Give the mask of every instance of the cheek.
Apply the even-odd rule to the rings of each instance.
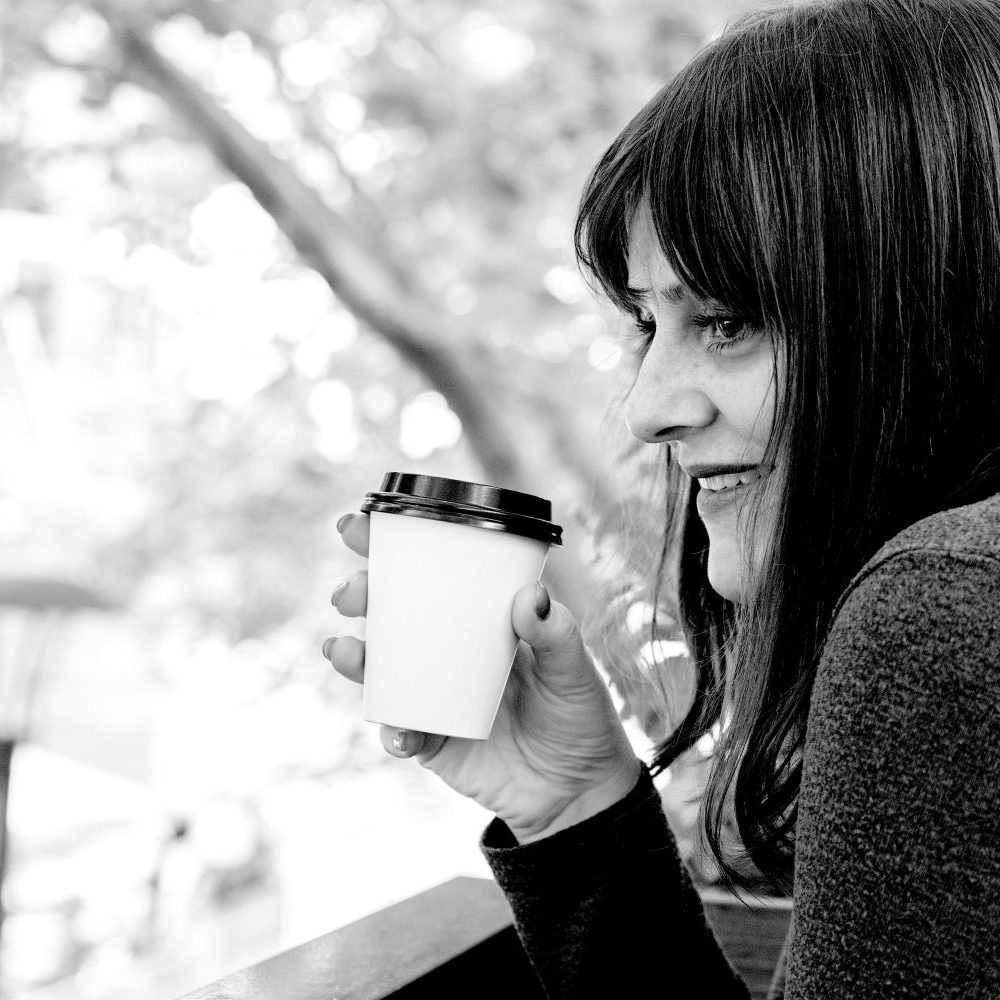
[[[776,504],[780,501],[775,489],[779,485],[769,476],[768,482],[754,498],[754,504],[748,503],[741,507],[734,525],[734,544],[739,550],[743,566],[752,578],[758,578],[770,551],[777,518]]]
[[[770,437],[774,421],[774,409],[773,396],[758,393],[753,400],[748,401],[749,405],[742,408],[740,416],[740,426],[745,437],[755,445],[755,457],[760,457],[759,453],[767,443]]]
[[[761,351],[745,368],[728,379],[726,384],[719,387],[720,399],[729,400],[727,409],[731,425],[748,441],[762,448],[768,441],[772,430],[775,414],[777,386],[772,355],[770,349]]]

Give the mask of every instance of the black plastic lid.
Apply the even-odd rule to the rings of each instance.
[[[551,523],[551,503],[543,498],[519,492],[476,483],[416,474],[390,472],[385,474],[379,491],[367,493],[361,509],[366,512],[384,512],[444,520],[513,533],[541,540],[554,545],[561,545],[561,526]]]

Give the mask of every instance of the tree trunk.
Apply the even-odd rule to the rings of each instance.
[[[366,325],[381,336],[441,393],[457,416],[488,481],[516,489],[559,497],[567,495],[567,482],[575,484],[574,494],[606,507],[621,496],[608,467],[581,447],[567,448],[567,428],[574,418],[552,399],[547,399],[545,419],[534,413],[532,440],[523,441],[517,421],[507,416],[522,411],[509,363],[479,338],[428,307],[395,279],[392,268],[379,260],[351,235],[349,223],[330,207],[294,170],[220,107],[201,86],[166,60],[151,41],[149,27],[110,3],[95,4],[108,22],[123,58],[122,74],[158,94],[241,182],[245,184],[306,261],[322,276],[336,296]],[[568,536],[566,546],[546,572],[559,598],[582,620],[597,599],[594,582],[573,538]]]

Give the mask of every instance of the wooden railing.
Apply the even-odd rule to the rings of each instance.
[[[491,879],[459,877],[187,995],[181,1000],[429,1000],[502,997],[535,1000],[544,997],[513,928],[507,902]],[[764,998],[783,941],[791,908],[790,900],[771,900],[749,913],[741,903],[708,889],[702,896],[706,911],[731,960],[743,975],[756,1000]]]

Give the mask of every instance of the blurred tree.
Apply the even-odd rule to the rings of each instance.
[[[613,508],[620,495],[610,462],[583,439],[572,399],[552,388],[565,379],[565,360],[500,350],[475,319],[460,319],[489,280],[488,266],[508,291],[540,297],[539,281],[511,275],[517,239],[530,246],[532,236],[506,220],[531,204],[544,156],[568,152],[588,117],[600,119],[610,65],[601,50],[573,53],[596,65],[591,94],[557,102],[566,77],[540,70],[531,75],[535,41],[559,30],[563,22],[529,7],[528,25],[508,8],[467,12],[461,5],[438,4],[429,30],[407,5],[312,5],[326,14],[315,35],[360,34],[361,58],[353,61],[350,82],[361,93],[345,94],[342,81],[313,88],[297,111],[303,133],[329,156],[329,166],[349,190],[339,210],[300,174],[293,162],[282,158],[192,76],[175,66],[154,43],[157,26],[183,16],[194,17],[205,34],[228,40],[238,31],[274,72],[275,93],[294,92],[294,59],[274,41],[274,7],[195,2],[140,18],[120,4],[96,4],[109,24],[121,58],[114,72],[153,88],[253,193],[298,251],[354,314],[387,342],[443,395],[458,418],[487,480],[551,495],[564,502],[587,493],[599,517]],[[410,198],[394,212],[390,192],[385,212],[337,150],[367,138],[376,157],[378,145],[449,151],[429,190],[421,183],[419,193],[446,211],[440,235],[449,244],[439,263],[456,278],[443,288],[411,254],[398,254],[389,241],[390,222],[413,212],[412,183],[399,164],[388,180]],[[556,567],[558,593],[581,615],[590,609],[595,593],[573,547]],[[323,110],[346,96],[354,99],[358,121],[351,135],[337,137]],[[465,96],[451,89],[452,107],[444,105],[449,79],[464,57],[473,80]],[[511,114],[517,90],[545,116]],[[580,97],[596,97],[596,115],[589,114]],[[568,272],[562,276],[572,299],[579,296]],[[493,83],[507,83],[500,101]],[[671,36],[684,25],[670,18]],[[510,78],[526,74],[530,88]],[[481,86],[482,100],[468,101]],[[591,10],[579,12],[597,24]],[[455,38],[453,24],[466,26]]]
[[[336,621],[326,599],[333,583],[360,565],[332,538],[332,524],[391,468],[412,468],[502,483],[551,496],[568,543],[547,569],[555,594],[590,622],[590,641],[630,716],[650,735],[662,735],[686,706],[691,676],[669,607],[654,630],[650,590],[662,539],[655,448],[630,445],[620,421],[603,420],[613,393],[632,373],[610,310],[591,299],[572,261],[571,225],[578,194],[591,167],[618,129],[734,11],[757,0],[620,0],[196,0],[8,0],[0,5],[0,530],[0,573],[28,566],[90,582],[119,598],[136,630],[134,644],[78,646],[37,729],[40,743],[155,786],[176,816],[201,816],[220,790],[252,809],[298,779],[321,783],[389,763],[360,719],[357,691],[322,669],[317,640],[351,624]],[[672,769],[666,804],[682,852],[703,879],[714,877],[692,836],[707,740],[686,770]],[[99,928],[87,945],[100,979]]]
[[[685,5],[625,3],[612,11],[587,0],[556,4],[399,0],[317,0],[304,6],[261,0],[163,0],[141,4],[112,0],[73,4],[20,0],[6,5],[2,25],[11,56],[8,74],[29,78],[43,66],[76,76],[81,106],[116,114],[134,98],[134,84],[164,100],[175,120],[141,109],[129,126],[82,139],[79,150],[103,148],[114,172],[170,131],[177,141],[204,145],[257,199],[297,253],[368,332],[382,338],[425,385],[439,392],[457,417],[484,479],[547,495],[583,529],[567,532],[569,545],[550,566],[558,596],[584,618],[599,597],[588,536],[617,533],[629,491],[616,465],[622,455],[601,452],[592,435],[609,383],[593,377],[594,351],[610,352],[608,319],[593,309],[572,264],[569,230],[575,199],[587,171],[612,134],[701,43],[719,10],[707,5],[694,16]],[[272,522],[315,505],[320,469],[302,454],[296,480],[303,485],[270,510]],[[281,601],[253,604],[256,627],[282,619]],[[168,229],[175,220],[134,217],[129,227]],[[180,500],[185,471],[161,464]],[[192,256],[187,242],[168,232],[182,255]],[[207,409],[191,416],[197,423],[213,420]],[[68,155],[65,143],[47,158]]]
[[[600,3],[589,0],[125,0],[9,0],[0,7],[0,206],[6,231],[0,250],[0,408],[7,431],[0,443],[0,529],[8,562],[37,543],[55,569],[81,558],[140,615],[166,682],[231,664],[216,705],[247,701],[279,686],[344,704],[352,692],[317,683],[318,638],[329,633],[328,589],[351,565],[331,539],[331,516],[355,505],[380,471],[430,459],[441,474],[469,475],[548,495],[566,527],[567,547],[549,564],[555,594],[609,639],[599,654],[626,707],[651,734],[664,731],[664,703],[683,709],[687,664],[669,613],[651,635],[647,591],[659,546],[653,455],[600,424],[616,380],[630,376],[610,312],[592,303],[573,263],[570,229],[578,191],[611,137],[739,5],[725,0]],[[345,705],[342,725],[321,724],[334,765],[370,766],[358,748],[357,705]],[[311,744],[299,755],[320,773],[330,762]],[[186,723],[182,740],[194,760],[199,744]],[[42,258],[67,265],[56,283]],[[420,425],[424,438],[407,444],[408,427]],[[268,752],[270,761],[290,742],[285,734]],[[94,310],[95,282],[106,300]]]

